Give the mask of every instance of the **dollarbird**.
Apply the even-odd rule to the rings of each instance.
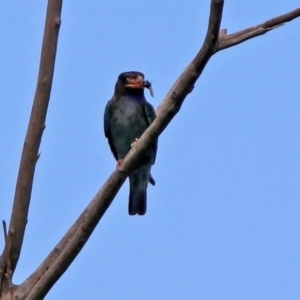
[[[144,95],[144,88],[148,88],[153,96],[152,86],[150,82],[144,79],[144,73],[133,71],[128,71],[120,74],[116,83],[113,97],[106,105],[104,116],[104,128],[105,136],[108,140],[110,148],[116,160],[118,161],[117,166],[121,165],[123,159],[148,127],[152,123],[156,117],[155,111],[153,107],[146,99]],[[157,149],[157,139],[147,150],[143,157],[140,160],[137,167],[129,176],[130,189],[128,211],[130,215],[145,215],[147,207],[147,190],[148,182],[155,186],[155,182],[150,172],[151,168],[155,161]]]

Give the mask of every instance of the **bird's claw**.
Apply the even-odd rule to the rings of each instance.
[[[123,159],[121,159],[117,161],[117,169],[120,170],[121,168],[122,162],[123,164]]]
[[[131,148],[133,148],[136,144],[138,142],[138,138],[135,138],[135,141],[131,144]]]

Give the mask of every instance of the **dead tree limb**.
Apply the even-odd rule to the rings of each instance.
[[[109,206],[130,172],[134,169],[139,159],[154,139],[158,137],[178,112],[185,98],[193,89],[195,83],[201,74],[210,58],[217,52],[245,41],[256,36],[263,34],[281,25],[286,22],[300,16],[300,8],[294,11],[268,21],[258,26],[253,27],[231,35],[226,35],[226,31],[220,29],[224,0],[211,0],[211,6],[209,22],[207,33],[204,43],[201,49],[194,59],[178,79],[168,93],[157,110],[157,118],[139,140],[139,142],[124,159],[121,170],[115,170],[108,180],[96,195],[89,205],[70,229],[39,267],[24,283],[17,287],[15,295],[21,299],[42,299],[60,277],[67,269],[80,251]]]
[[[220,51],[230,47],[234,46],[243,42],[247,40],[264,34],[271,30],[283,25],[287,22],[291,21],[300,16],[300,7],[288,13],[274,18],[254,27],[251,27],[241,31],[232,34],[226,35],[226,30],[223,31],[223,34],[220,35],[220,39],[217,51]]]
[[[133,169],[144,152],[156,137],[158,137],[178,112],[185,98],[193,89],[195,83],[201,74],[210,58],[217,52],[226,48],[230,47],[254,37],[267,32],[300,15],[299,9],[287,14],[268,21],[260,25],[229,36],[220,31],[220,26],[224,0],[212,0],[209,22],[207,33],[204,43],[201,49],[194,59],[178,79],[170,90],[165,98],[157,109],[157,118],[146,131],[140,139],[138,144],[133,148],[123,161],[121,170],[115,170],[108,180],[91,202],[72,227],[40,266],[19,288],[29,296],[25,299],[33,299],[44,296],[69,266],[84,245],[103,215],[129,174]],[[243,34],[250,34],[247,37]],[[263,29],[256,30],[258,27]]]
[[[4,238],[5,244],[7,240],[7,228],[5,220],[3,220],[2,222],[3,228]]]
[[[47,9],[45,29],[42,48],[37,86],[30,118],[27,132],[23,148],[16,186],[14,200],[7,239],[0,264],[0,296],[3,276],[6,271],[9,264],[10,266],[10,272],[13,274],[20,256],[27,220],[35,169],[38,153],[43,131],[45,127],[45,121],[50,95],[53,77],[58,36],[61,20],[60,20],[62,0],[49,0]]]
[[[65,271],[75,258],[86,242],[99,221],[112,201],[129,174],[134,168],[142,154],[148,147],[152,140],[160,134],[175,115],[179,111],[181,104],[186,96],[192,89],[194,84],[200,75],[209,59],[215,52],[217,45],[223,7],[223,0],[212,0],[207,36],[201,49],[191,64],[175,84],[158,110],[157,119],[142,137],[136,147],[127,155],[122,164],[122,169],[114,172],[73,226],[41,265],[19,288],[22,293],[29,293],[26,299],[31,300],[44,297],[53,285]],[[173,99],[180,100],[180,105],[173,105]]]

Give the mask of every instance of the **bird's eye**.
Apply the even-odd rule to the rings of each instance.
[[[128,76],[124,76],[122,79],[122,81],[126,83],[127,82],[129,81],[129,77]]]

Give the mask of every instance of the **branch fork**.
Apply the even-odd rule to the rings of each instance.
[[[13,286],[12,279],[20,254],[25,232],[36,163],[39,157],[39,147],[45,126],[45,122],[52,84],[59,30],[61,22],[60,18],[62,5],[62,0],[48,0],[46,20],[38,80],[34,101],[21,159],[11,219],[8,234],[5,221],[3,225],[5,244],[0,260],[0,299],[24,299],[28,300],[43,299],[54,284],[67,269],[86,243],[98,223],[108,208],[130,172],[134,169],[137,162],[152,142],[160,135],[180,109],[186,97],[193,89],[196,82],[201,75],[210,58],[216,53],[227,48],[234,46],[247,40],[266,33],[300,16],[300,8],[267,21],[262,24],[231,34],[227,34],[227,29],[220,29],[224,0],[211,0],[211,5],[208,28],[205,40],[202,47],[193,60],[179,77],[157,109],[157,117],[124,159],[122,163],[122,170],[116,169],[111,175],[70,229],[36,270],[20,286]]]

